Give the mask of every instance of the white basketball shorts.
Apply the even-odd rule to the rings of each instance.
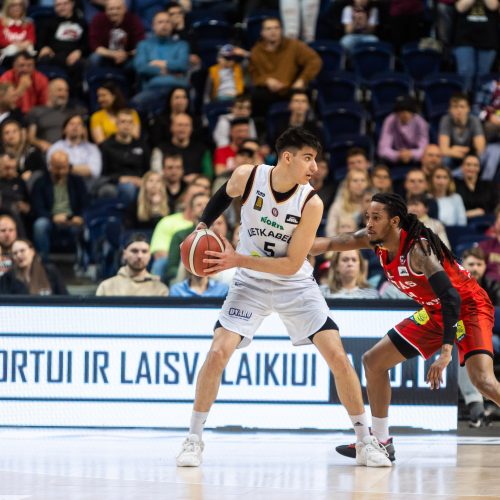
[[[329,308],[317,284],[313,278],[292,282],[275,282],[268,280],[245,277],[244,281],[237,275],[233,280],[219,316],[219,323],[226,329],[244,337],[238,348],[248,346],[264,319],[273,312],[278,313],[285,326],[294,346],[311,344],[309,337],[320,330],[325,323],[329,315]]]

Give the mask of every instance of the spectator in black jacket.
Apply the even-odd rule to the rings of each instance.
[[[102,156],[103,171],[102,172],[104,185],[99,190],[99,196],[119,196],[124,203],[128,204],[135,200],[140,187],[142,177],[149,168],[150,158],[150,152],[143,140],[133,138],[134,118],[133,110],[123,109],[117,113],[117,132],[100,144]]]
[[[38,256],[30,240],[18,239],[12,244],[12,253],[13,265],[11,269],[0,278],[0,294],[23,295],[67,295],[68,291],[60,275],[55,267],[49,264],[44,264]]]
[[[456,191],[463,199],[466,210],[466,214],[469,219],[475,217],[493,213],[496,205],[498,196],[495,185],[490,181],[484,181],[479,179],[479,175],[481,167],[479,157],[475,155],[469,154],[464,159],[461,166],[461,171],[463,175],[463,179],[458,179],[455,181],[456,185]]]
[[[31,195],[33,212],[36,218],[33,228],[33,237],[35,246],[43,261],[47,262],[52,242],[57,240],[58,235],[72,236],[78,247],[80,241],[83,225],[83,213],[87,200],[87,192],[85,184],[82,178],[70,173],[69,157],[65,151],[58,150],[53,152],[50,158],[49,171],[35,182]]]
[[[81,87],[83,64],[83,59],[88,51],[87,39],[88,41],[87,25],[82,13],[76,8],[74,0],[54,0],[55,16],[49,17],[42,26],[37,45],[39,49],[39,63],[56,65],[66,69],[73,93]]]

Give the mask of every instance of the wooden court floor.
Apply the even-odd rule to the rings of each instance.
[[[0,500],[81,500],[146,500],[150,499],[187,500],[213,500],[240,499],[244,500],[401,499],[469,499],[500,498],[500,436],[485,438],[459,438],[449,435],[429,435],[395,436],[397,462],[393,468],[375,469],[355,466],[352,461],[335,453],[334,447],[349,440],[350,435],[334,434],[284,433],[227,433],[205,432],[204,439],[206,447],[203,466],[198,469],[177,469],[174,460],[185,433],[168,431],[89,431],[0,429]]]

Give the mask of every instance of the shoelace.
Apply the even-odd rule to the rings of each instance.
[[[375,439],[374,441],[373,439],[371,444],[376,448],[377,448],[385,454],[388,459],[389,457],[389,453],[386,448],[386,446],[381,443],[377,440]]]
[[[184,444],[184,450],[187,451],[191,452],[195,452],[196,448],[196,446],[200,447],[199,443],[197,443],[193,441],[186,440]]]

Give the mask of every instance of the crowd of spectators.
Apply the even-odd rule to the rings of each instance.
[[[124,0],[87,1],[55,0],[49,8],[19,0],[5,0],[0,17],[0,293],[60,294],[68,293],[52,257],[60,251],[74,252],[77,275],[92,275],[100,295],[225,296],[231,273],[204,280],[186,273],[180,262],[179,243],[193,230],[212,192],[241,164],[275,162],[274,141],[289,126],[302,126],[317,135],[325,147],[317,158],[318,172],[312,182],[324,204],[324,216],[318,234],[330,235],[363,227],[365,208],[374,192],[398,192],[406,198],[410,209],[458,254],[478,246],[485,264],[484,284],[500,279],[500,89],[499,58],[500,6],[498,0],[391,0],[387,2],[363,0],[285,0],[265,3],[275,11],[254,11],[251,2],[172,2],[134,9]],[[393,58],[392,75],[406,75],[403,57],[408,47],[440,55],[439,71],[462,80],[461,91],[451,92],[439,113],[428,110],[425,89],[413,74],[409,88],[378,109],[369,79],[356,74],[355,54],[371,44],[388,44]],[[326,297],[401,298],[385,281],[372,255],[365,252],[342,252],[316,260],[316,273]],[[356,135],[340,157],[332,145],[344,137],[327,116],[331,105],[361,106],[364,120]],[[352,102],[344,103],[322,94],[322,82],[348,74],[356,88]],[[239,217],[237,200],[215,224],[237,246]],[[331,56],[340,50],[340,66],[331,69]],[[498,306],[498,291],[491,292]]]

